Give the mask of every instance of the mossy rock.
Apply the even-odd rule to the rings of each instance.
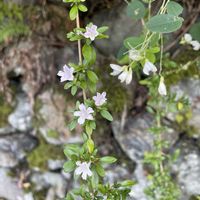
[[[108,74],[110,74],[109,67],[109,63],[108,65],[101,68],[98,68],[97,73],[100,78],[100,80],[102,84],[101,90],[104,91],[106,91],[107,95],[108,103],[109,110],[111,110],[113,115],[114,114],[116,115],[122,112],[124,108],[124,105],[128,103],[129,104],[131,103],[130,98],[130,96],[126,87],[121,84],[117,77],[113,77]]]
[[[48,168],[48,160],[64,160],[65,158],[63,153],[63,149],[62,146],[57,146],[50,144],[47,143],[42,136],[39,136],[39,146],[28,155],[27,159],[30,167],[33,168],[38,168],[42,171],[46,171]]]
[[[199,53],[194,51],[186,50],[178,55],[172,62],[176,65],[175,68],[169,69],[166,72],[170,74],[165,77],[166,81],[166,83],[168,86],[177,84],[177,83],[185,78],[200,78],[200,70],[198,65],[196,61],[195,63],[192,62],[198,58],[199,58],[199,62],[198,60],[199,63],[200,61]],[[188,65],[187,67],[185,64],[187,63]],[[166,63],[166,65],[169,64],[171,63]],[[178,69],[183,68],[180,70]],[[183,67],[184,65],[186,67]]]
[[[7,120],[9,115],[13,110],[12,106],[8,104],[6,100],[3,95],[4,94],[0,94],[0,127],[3,127],[7,125],[8,123],[8,121]]]

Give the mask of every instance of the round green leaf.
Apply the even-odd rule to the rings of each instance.
[[[182,25],[183,19],[179,17],[173,15],[167,14],[159,14],[161,15],[157,15],[153,17],[152,17],[146,25],[149,30],[153,32],[164,33],[168,33],[173,32],[179,29]]]
[[[137,20],[143,18],[145,15],[145,8],[143,4],[143,3],[138,0],[131,0],[133,1],[129,3],[127,9],[127,15],[132,18]]]
[[[192,37],[194,40],[198,40],[200,43],[200,22],[196,23],[193,25],[192,26],[190,31],[189,31],[192,36]]]
[[[167,5],[167,10],[168,14],[174,15],[175,16],[179,16],[183,11],[183,7],[179,4],[173,1],[170,1]]]
[[[144,41],[145,37],[142,35],[138,37],[129,37],[124,40],[124,45],[127,49],[131,49],[141,45]]]

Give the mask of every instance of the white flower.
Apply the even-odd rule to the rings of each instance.
[[[74,71],[74,69],[70,67],[69,67],[66,65],[63,66],[63,71],[60,71],[56,74],[61,77],[60,80],[61,82],[68,81],[73,81],[74,77],[73,75]]]
[[[159,94],[163,96],[166,96],[167,94],[166,86],[164,82],[164,78],[162,77],[161,76],[160,81],[158,89]]]
[[[77,167],[75,171],[76,176],[77,175],[81,175],[82,179],[85,180],[87,179],[87,176],[92,176],[92,170],[91,172],[90,167],[91,163],[83,162],[82,163],[79,161],[76,162]]]
[[[193,50],[197,51],[200,50],[200,45],[199,41],[195,40],[196,41],[192,41],[189,43],[193,46]]]
[[[129,52],[129,58],[134,61],[138,61],[142,59],[142,57],[140,51],[139,51],[135,49],[131,49]]]
[[[74,114],[74,116],[79,117],[78,119],[78,123],[81,125],[85,123],[85,120],[93,120],[92,112],[93,114],[94,112],[94,110],[90,107],[86,108],[86,107],[83,103],[79,105],[79,111],[75,111]]]
[[[122,67],[118,65],[114,64],[110,64],[110,66],[113,70],[114,71],[110,74],[113,76],[115,76],[119,75],[118,79],[122,82],[126,82],[126,84],[129,84],[132,80],[132,71],[131,67],[127,66],[124,66]]]
[[[90,25],[92,26],[87,26],[86,28],[86,32],[82,35],[86,38],[90,38],[91,41],[93,41],[99,34],[97,30],[97,26],[95,25]]]
[[[146,62],[143,68],[143,73],[147,75],[151,74],[149,73],[151,72],[155,73],[157,70],[156,66],[152,63],[150,61],[146,61]]]
[[[192,40],[192,38],[191,34],[187,33],[184,35],[184,38],[185,42],[190,44]]]
[[[114,71],[110,74],[113,76],[116,76],[120,74],[123,70],[123,67],[120,66],[115,64],[110,64],[110,66],[113,70]]]
[[[94,102],[95,100],[95,105],[98,106],[99,106],[103,105],[106,101],[107,100],[106,96],[106,92],[104,92],[101,94],[97,92],[97,95],[93,97]]]

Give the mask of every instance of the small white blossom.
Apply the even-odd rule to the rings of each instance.
[[[86,28],[86,32],[82,35],[86,38],[90,38],[91,41],[94,41],[95,39],[99,34],[97,30],[97,26],[95,25],[90,25],[92,26],[87,26]]]
[[[192,38],[191,34],[187,33],[184,35],[184,41],[189,44],[191,43],[192,39]]]
[[[110,74],[113,76],[116,76],[120,74],[123,70],[123,67],[120,66],[115,64],[110,64],[110,66],[113,70],[114,71]]]
[[[193,46],[193,50],[197,51],[200,50],[200,45],[199,41],[195,40],[196,41],[192,41],[189,43]]]
[[[162,76],[160,79],[159,88],[158,86],[158,91],[160,95],[165,96],[167,95],[167,91],[166,86],[164,82],[164,78]]]
[[[68,81],[73,81],[74,77],[73,72],[74,74],[74,69],[70,67],[69,67],[66,65],[63,66],[63,71],[59,71],[57,74],[59,77],[60,75],[60,80],[61,82]]]
[[[88,177],[92,176],[92,170],[91,172],[90,167],[91,163],[90,162],[86,163],[88,162],[83,162],[77,161],[76,163],[77,167],[75,171],[76,176],[77,175],[81,175],[82,179],[85,180],[87,179],[87,176],[90,176]]]
[[[75,111],[74,114],[74,116],[79,117],[78,119],[78,123],[81,125],[85,123],[85,120],[93,120],[92,112],[93,114],[94,112],[94,110],[90,107],[86,108],[86,107],[83,103],[79,105],[79,111]]]
[[[146,61],[146,62],[143,68],[143,73],[147,75],[150,75],[150,71],[151,72],[155,73],[157,70],[156,66],[152,63],[150,61]]]
[[[142,59],[142,57],[140,51],[139,51],[135,49],[131,49],[129,52],[129,58],[134,61],[138,61]]]
[[[104,92],[101,94],[97,92],[97,95],[93,97],[94,102],[95,100],[95,105],[98,106],[102,106],[106,101],[107,100],[106,96],[106,92]]]
[[[118,65],[114,64],[110,64],[110,66],[113,70],[114,71],[110,74],[113,76],[115,76],[119,75],[118,78],[121,82],[126,82],[126,84],[129,84],[132,80],[132,71],[131,67],[127,66],[124,66],[122,67]]]

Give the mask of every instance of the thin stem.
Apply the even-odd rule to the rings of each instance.
[[[81,45],[81,40],[78,40],[78,50],[79,60],[79,64],[82,65],[82,58]],[[80,28],[80,22],[79,15],[79,11],[77,14],[76,20],[76,24],[77,28]]]
[[[78,40],[78,50],[79,60],[79,64],[82,65],[83,64],[82,57],[82,53],[81,48],[82,50],[81,44],[81,40]],[[76,20],[76,24],[77,28],[80,28],[80,24],[79,11],[77,14]],[[87,99],[85,90],[83,88],[82,92],[83,90],[83,97],[85,101]]]
[[[160,48],[161,46],[160,59],[160,64],[159,75],[161,76],[162,71],[162,67],[163,53],[163,36],[162,33],[160,37],[161,43]]]

